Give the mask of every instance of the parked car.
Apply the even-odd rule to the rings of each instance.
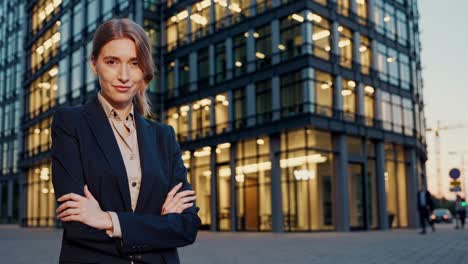
[[[453,221],[453,217],[451,213],[448,209],[444,208],[439,208],[434,210],[431,216],[431,220],[436,222],[437,223],[442,223],[440,222],[448,223],[452,223]]]

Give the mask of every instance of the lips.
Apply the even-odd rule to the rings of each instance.
[[[130,90],[131,88],[131,86],[112,86],[119,92],[126,92]]]

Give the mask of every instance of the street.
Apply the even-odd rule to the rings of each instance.
[[[427,235],[420,235],[418,230],[373,231],[341,233],[334,232],[273,234],[269,233],[222,233],[200,232],[197,241],[194,245],[179,250],[182,263],[206,264],[213,263],[231,264],[244,263],[285,263],[292,264],[305,263],[309,264],[318,263],[324,264],[329,263],[422,263],[426,264],[435,263],[466,263],[468,259],[468,230],[455,230],[453,225],[439,224],[435,233],[429,231]],[[14,226],[0,226],[0,249],[1,263],[33,263],[38,264],[57,263],[60,249],[60,240],[62,231],[57,229],[21,228]]]

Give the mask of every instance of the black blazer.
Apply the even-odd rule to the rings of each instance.
[[[135,111],[135,118],[142,173],[142,181],[136,209],[132,213],[129,186],[124,163],[115,137],[107,117],[97,97],[83,106],[58,108],[54,114],[52,126],[52,179],[56,197],[72,192],[83,196],[83,188],[86,183],[90,191],[97,200],[102,210],[116,212],[121,225],[122,239],[111,238],[102,230],[98,230],[77,222],[62,223],[64,228],[60,258],[60,263],[128,263],[132,260],[136,263],[179,263],[177,248],[194,243],[201,221],[197,214],[199,208],[194,206],[179,214],[173,213],[161,216],[161,209],[167,194],[171,188],[180,182],[184,182],[181,190],[192,189],[187,180],[187,172],[182,160],[180,147],[176,140],[175,133],[172,127],[145,119]]]
[[[434,202],[431,195],[428,191],[425,191],[425,195],[426,205],[424,206],[421,205],[420,200],[421,191],[418,191],[417,196],[417,201],[418,209],[421,210],[427,210],[427,208],[428,206],[431,211],[434,209]]]

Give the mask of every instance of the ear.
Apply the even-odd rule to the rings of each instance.
[[[97,76],[97,68],[96,61],[93,55],[92,57],[91,55],[90,60],[90,65],[95,75],[96,74]]]

